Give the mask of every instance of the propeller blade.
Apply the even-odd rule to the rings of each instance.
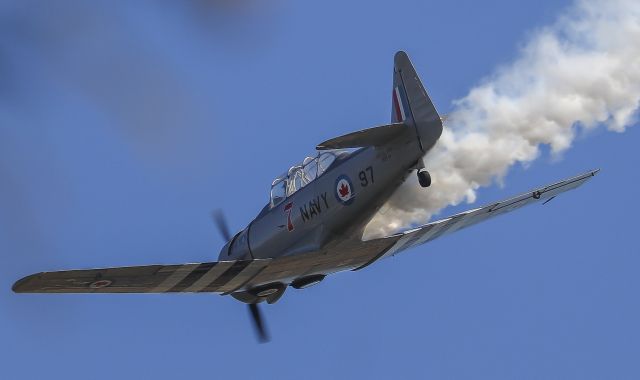
[[[258,337],[260,343],[265,343],[269,341],[269,337],[264,324],[262,318],[260,311],[257,304],[253,303],[254,304],[249,304],[250,311]]]
[[[219,231],[227,243],[231,238],[231,235],[225,218],[224,215],[221,210],[216,210],[212,212],[212,217]]]

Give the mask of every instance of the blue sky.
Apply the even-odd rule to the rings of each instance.
[[[597,167],[603,170],[592,182],[542,207],[534,206],[446,237],[356,273],[341,273],[312,289],[288,292],[278,304],[263,308],[273,340],[267,345],[256,344],[245,306],[228,297],[205,295],[15,295],[9,289],[16,279],[34,272],[72,268],[212,261],[223,243],[209,217],[210,209],[223,208],[233,229],[244,227],[266,203],[271,180],[328,138],[389,121],[392,60],[395,50],[407,50],[441,113],[499,66],[513,59],[531,31],[552,22],[570,2],[457,1],[437,3],[413,1],[373,2],[279,2],[232,5],[222,2],[139,2],[118,7],[109,2],[0,2],[0,277],[0,379],[74,378],[89,375],[95,379],[134,378],[431,378],[632,379],[640,377],[638,248],[635,241],[640,130],[635,126],[620,134],[597,130],[580,135],[560,160],[544,155],[527,168],[514,166],[504,184],[480,190],[478,204],[484,204]]]

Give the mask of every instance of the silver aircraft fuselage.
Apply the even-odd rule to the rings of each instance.
[[[327,243],[342,240],[356,239],[360,240],[366,224],[410,173],[424,154],[417,142],[415,135],[405,134],[383,146],[361,148],[344,157],[338,157],[328,170],[314,181],[301,189],[273,208],[266,207],[245,229],[240,232],[220,251],[219,260],[262,259],[301,254],[321,250]],[[350,181],[352,194],[346,202],[342,200],[339,193],[341,180]]]

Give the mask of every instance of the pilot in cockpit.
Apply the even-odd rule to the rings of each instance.
[[[324,173],[336,160],[336,158],[342,158],[350,154],[354,150],[332,150],[320,153],[314,157],[309,156],[305,158],[302,164],[293,166],[285,173],[275,179],[272,184],[271,194],[270,209],[281,203],[282,201],[313,181]]]

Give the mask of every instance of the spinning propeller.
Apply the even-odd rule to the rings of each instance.
[[[258,339],[260,343],[265,343],[269,341],[269,337],[264,324],[260,310],[258,304],[252,303],[254,304],[249,304],[249,307],[253,322],[254,322],[254,326],[258,335]]]
[[[252,303],[248,305],[254,326],[260,343],[265,343],[269,341],[269,337],[259,308],[257,303]],[[226,242],[230,241],[232,237],[225,217],[221,210],[216,210],[212,212],[213,220],[222,236]]]
[[[220,233],[227,243],[232,238],[224,215],[221,210],[216,210],[212,212],[212,217]]]

